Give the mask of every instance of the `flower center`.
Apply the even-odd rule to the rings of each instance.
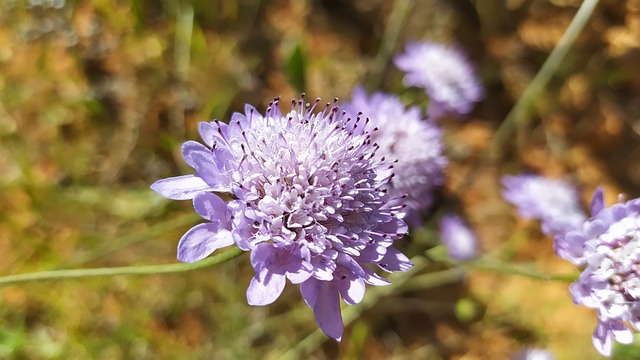
[[[238,159],[240,166],[236,177],[239,185],[235,195],[246,202],[248,217],[252,219],[255,232],[254,244],[269,240],[283,245],[295,243],[307,245],[312,252],[320,253],[328,248],[343,247],[346,242],[359,238],[360,234],[369,230],[366,224],[368,217],[384,203],[381,197],[385,195],[379,188],[386,179],[379,179],[374,168],[382,164],[374,160],[377,145],[371,143],[370,134],[362,129],[366,124],[366,120],[341,118],[335,111],[328,114],[322,112],[318,114],[302,113],[294,110],[284,116],[270,112],[264,117],[251,118],[251,129],[241,129],[244,141],[233,145],[242,157]]]

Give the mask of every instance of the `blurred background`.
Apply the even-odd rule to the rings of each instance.
[[[604,185],[609,204],[622,192],[630,198],[640,195],[640,70],[640,0],[602,0],[551,81],[492,163],[481,162],[494,133],[555,46],[582,2],[578,0],[246,0],[140,1],[86,0],[1,0],[0,5],[0,275],[67,268],[173,263],[180,235],[200,221],[189,202],[166,201],[147,188],[156,179],[192,172],[179,155],[181,142],[197,138],[197,122],[216,118],[224,120],[250,102],[262,110],[272,97],[295,98],[303,91],[310,97],[348,99],[355,86],[401,94],[407,104],[424,104],[424,94],[402,87],[402,73],[390,62],[407,41],[424,39],[461,45],[475,64],[488,95],[465,120],[442,120],[450,165],[440,207],[463,213],[479,236],[484,253],[500,248],[500,260],[531,264],[548,273],[578,273],[570,264],[554,256],[551,239],[543,237],[537,224],[521,220],[500,197],[500,176],[525,170],[575,180],[586,204],[597,185]],[[366,304],[353,310],[341,344],[316,334],[317,325],[294,285],[276,303],[267,307],[249,307],[244,294],[253,272],[246,255],[227,263],[189,273],[31,283],[0,288],[0,359],[277,359],[281,357],[315,359],[508,359],[518,350],[531,347],[548,348],[560,359],[599,359],[591,343],[596,313],[573,305],[565,283],[545,282],[486,272],[462,273],[431,262],[384,292],[368,291]],[[414,231],[401,247],[412,256],[439,242],[432,223]],[[617,347],[614,359],[640,358],[640,347]]]

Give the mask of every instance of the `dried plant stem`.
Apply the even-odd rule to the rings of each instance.
[[[182,263],[159,265],[129,266],[121,267],[82,269],[60,270],[55,270],[4,276],[0,277],[0,286],[29,282],[44,281],[67,279],[79,279],[123,275],[151,275],[186,272],[211,266],[228,261],[239,256],[243,251],[235,247],[222,253],[200,261],[195,263],[188,264]]]

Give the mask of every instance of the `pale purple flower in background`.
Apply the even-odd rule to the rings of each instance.
[[[529,174],[522,174],[514,176],[507,175],[502,178],[504,188],[502,194],[507,201],[517,207],[520,216],[527,219],[540,220],[543,233],[548,236],[555,235],[561,235],[579,226],[587,217],[580,206],[576,189],[569,182],[559,179],[552,179],[541,176]]]
[[[560,236],[556,236],[554,247],[559,256],[584,269],[578,280],[571,284],[569,289],[575,303],[597,310],[598,322],[592,337],[593,344],[600,353],[606,356],[611,356],[613,340],[627,345],[633,341],[633,330],[640,331],[640,198],[604,207],[603,190],[599,188],[594,195],[591,206],[591,217],[574,230]]]
[[[192,199],[195,211],[207,221],[192,228],[181,239],[178,246],[178,259],[187,262],[196,262],[208,256],[217,249],[235,244],[242,250],[251,252],[251,263],[256,272],[247,289],[247,302],[252,305],[266,305],[275,301],[283,291],[287,279],[294,284],[299,284],[304,301],[312,308],[320,328],[329,336],[339,340],[343,331],[340,297],[348,304],[359,303],[365,294],[365,283],[373,285],[388,285],[389,281],[377,275],[368,265],[375,265],[388,272],[408,270],[412,265],[408,258],[391,246],[407,232],[407,224],[397,216],[403,205],[389,205],[394,201],[384,189],[393,176],[391,164],[381,160],[377,153],[379,146],[371,140],[377,130],[361,117],[349,118],[337,108],[336,101],[315,113],[319,98],[313,105],[305,104],[303,99],[293,102],[288,113],[282,115],[277,99],[270,103],[264,117],[253,106],[247,105],[244,114],[234,113],[228,125],[219,121],[200,123],[199,131],[205,145],[190,140],[183,144],[182,151],[185,160],[197,174],[161,179],[150,187],[163,196],[177,200]],[[225,193],[233,199],[226,202],[213,192]]]
[[[474,259],[478,254],[478,242],[475,235],[472,231],[463,221],[458,215],[446,215],[441,218],[439,226],[440,228],[441,241],[446,246],[450,259],[461,261],[466,261]]]
[[[553,355],[549,350],[543,349],[529,349],[518,352],[511,360],[553,360],[555,359]]]
[[[372,125],[380,130],[373,134],[371,139],[379,145],[378,156],[382,156],[388,161],[394,161],[394,177],[388,186],[391,196],[398,198],[406,194],[406,199],[400,199],[408,205],[405,221],[412,225],[419,225],[420,219],[419,212],[428,209],[433,205],[436,189],[442,186],[444,181],[443,172],[446,165],[446,159],[443,155],[442,132],[437,126],[430,122],[424,121],[419,108],[415,107],[406,108],[396,96],[376,92],[370,96],[361,88],[356,88],[353,93],[350,103],[345,104],[344,108],[350,115],[355,117],[359,111],[370,120]]]
[[[433,119],[448,115],[464,115],[469,113],[477,102],[484,98],[484,89],[477,76],[475,70],[462,50],[455,46],[447,45],[425,41],[407,43],[405,52],[396,56],[394,60],[395,65],[405,73],[404,81],[405,85],[423,88],[429,97],[428,116]]]

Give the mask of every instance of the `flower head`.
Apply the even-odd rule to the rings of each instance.
[[[406,194],[406,199],[401,199],[408,204],[406,221],[411,224],[418,224],[419,220],[418,211],[429,209],[434,202],[434,191],[443,184],[443,170],[446,164],[446,159],[442,153],[442,133],[440,129],[430,122],[423,121],[419,108],[415,107],[406,108],[396,96],[385,94],[378,92],[368,96],[362,88],[357,88],[353,93],[350,103],[344,106],[348,114],[355,117],[360,110],[369,121],[380,130],[372,135],[372,141],[376,142],[380,147],[377,154],[389,160],[397,160],[394,164],[394,178],[388,186],[391,196],[398,198]]]
[[[278,99],[270,103],[264,116],[248,104],[244,114],[234,113],[228,125],[219,121],[200,123],[199,131],[205,145],[190,140],[183,144],[182,151],[185,161],[196,170],[196,174],[159,180],[150,187],[160,194],[171,199],[192,199],[196,212],[209,222],[195,226],[182,237],[178,246],[178,258],[188,263],[203,259],[217,249],[234,244],[243,250],[251,252],[251,263],[256,272],[247,290],[247,302],[252,305],[266,305],[275,301],[283,291],[287,278],[291,283],[299,284],[303,298],[313,311],[320,328],[329,336],[340,339],[344,329],[340,309],[340,297],[348,304],[358,303],[363,297],[366,283],[373,285],[385,285],[389,282],[377,275],[367,265],[376,265],[386,271],[407,270],[413,265],[405,256],[391,246],[408,231],[406,224],[396,215],[401,206],[390,205],[391,198],[384,189],[392,177],[392,167],[377,155],[379,146],[371,139],[376,131],[363,118],[349,118],[339,111],[335,101],[318,112],[314,112],[319,99],[313,105],[305,104],[303,99],[293,102],[289,113],[281,114]],[[213,192],[227,193],[233,200],[226,202]]]
[[[612,340],[627,344],[633,341],[633,334],[630,328],[640,331],[640,199],[621,202],[605,208],[602,189],[598,189],[594,195],[591,207],[592,216],[579,227],[555,238],[555,249],[558,255],[583,268],[582,272],[578,280],[569,286],[574,302],[596,310],[598,315],[598,322],[592,338],[595,348],[603,355],[610,356],[612,347]]]
[[[470,260],[476,257],[478,252],[478,243],[475,235],[468,227],[459,216],[453,215],[446,215],[440,219],[440,226],[441,240],[446,247],[450,258],[455,260],[464,261]]]
[[[528,349],[518,352],[513,358],[513,360],[554,360],[554,356],[549,350],[543,349]]]
[[[551,179],[541,176],[525,174],[515,176],[504,176],[502,182],[504,186],[503,197],[509,202],[517,207],[520,216],[528,219],[541,220],[542,230],[545,235],[560,235],[579,226],[587,218],[580,207],[576,190],[571,184],[563,180]]]
[[[467,59],[462,50],[455,47],[426,41],[408,43],[405,52],[395,57],[394,62],[399,69],[405,72],[404,83],[408,86],[414,86],[424,88],[430,100],[429,109],[429,118],[437,118],[446,115],[462,115],[467,114],[472,110],[474,105],[484,97],[484,90],[478,79],[474,69]]]

